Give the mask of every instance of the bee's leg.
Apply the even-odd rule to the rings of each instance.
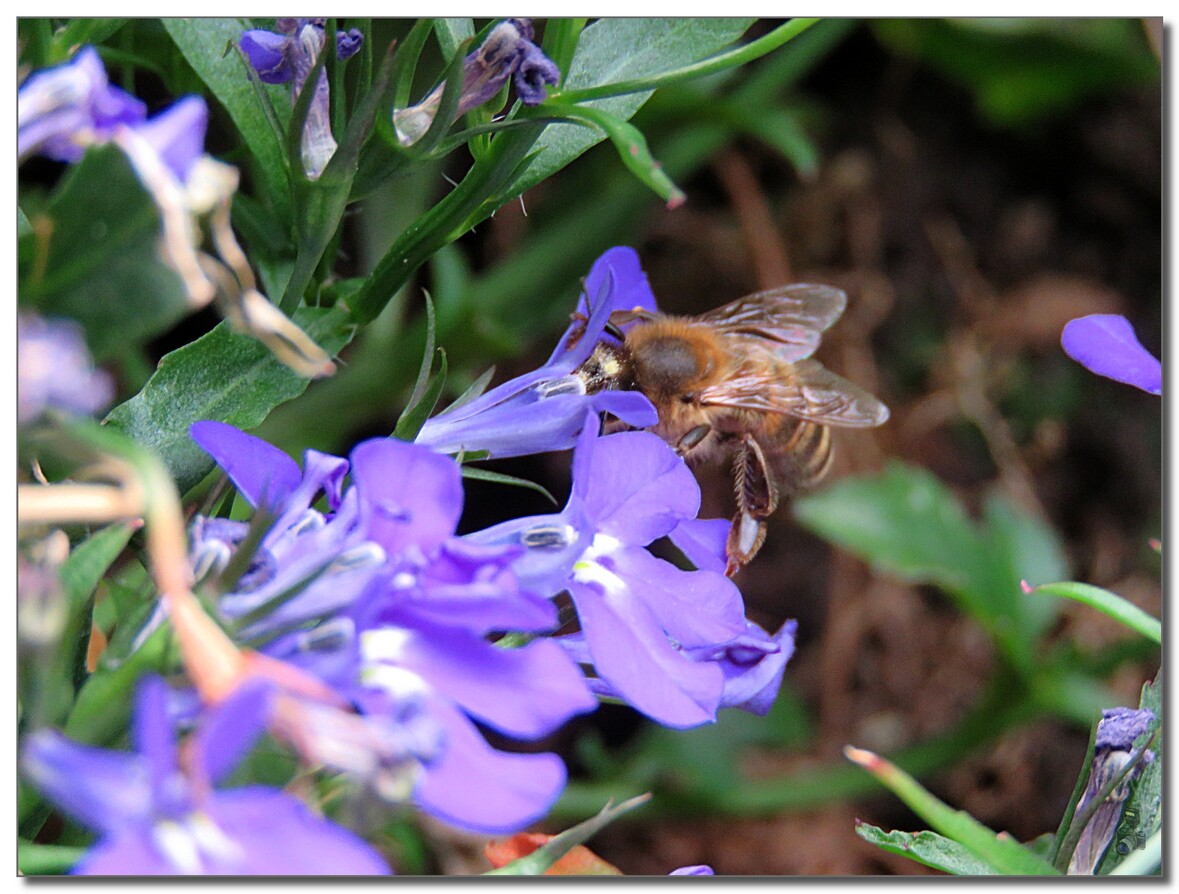
[[[735,459],[734,478],[738,510],[733,520],[726,546],[728,560],[725,574],[731,576],[755,556],[763,544],[766,533],[765,519],[773,513],[777,507],[779,494],[762,449],[754,438],[747,434],[742,437]]]
[[[675,445],[675,449],[678,455],[685,457],[695,448],[700,445],[712,430],[711,426],[702,424],[691,429],[678,440]]]

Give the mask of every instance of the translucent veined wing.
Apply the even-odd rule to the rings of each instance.
[[[735,377],[699,392],[698,398],[702,406],[721,406],[783,414],[827,425],[847,427],[873,427],[884,423],[889,417],[888,407],[865,390],[830,371],[814,360],[803,360],[793,365],[787,376],[777,376],[771,371],[759,372]]]
[[[792,284],[746,296],[695,318],[732,337],[747,342],[752,338],[767,341],[775,356],[783,362],[796,362],[810,356],[819,345],[821,333],[827,329],[842,315],[847,303],[846,293],[832,286],[817,284]]]

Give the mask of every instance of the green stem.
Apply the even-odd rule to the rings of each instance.
[[[678,82],[715,73],[753,61],[788,42],[818,22],[818,18],[795,18],[760,38],[731,50],[690,65],[654,76],[618,82],[588,88],[552,92],[548,100],[567,104],[578,103],[615,96],[652,90]]]

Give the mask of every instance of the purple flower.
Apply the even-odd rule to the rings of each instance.
[[[589,413],[609,412],[638,429],[656,424],[658,418],[654,407],[644,395],[631,391],[603,391],[587,395],[585,381],[573,372],[590,356],[603,333],[611,312],[639,307],[654,309],[655,303],[634,249],[616,246],[599,257],[591,268],[577,309],[583,320],[571,324],[547,362],[538,369],[502,384],[473,400],[426,421],[415,442],[442,452],[487,451],[496,458],[571,449]]]
[[[148,120],[145,105],[133,96],[110,85],[97,52],[91,47],[86,47],[70,62],[30,76],[18,93],[18,156],[22,159],[35,153],[71,164],[80,161],[87,147],[108,142],[121,127],[127,127],[146,140],[181,183],[185,182],[196,160],[202,155],[208,116],[206,101],[198,96],[185,97]]]
[[[673,531],[682,520],[695,517],[700,501],[699,486],[681,458],[658,437],[646,432],[628,432],[597,438],[594,425],[585,426],[574,453],[572,494],[560,514],[519,518],[467,536],[470,541],[490,545],[520,544],[527,550],[514,566],[523,587],[549,595],[569,590],[582,628],[579,635],[558,638],[579,661],[592,663],[601,683],[655,720],[672,727],[689,727],[714,720],[726,692],[726,676],[715,650],[728,644],[745,643],[749,631],[739,590],[722,574],[708,570],[684,571],[650,554],[645,546]],[[690,657],[699,651],[707,660]]]
[[[531,19],[505,19],[494,27],[481,45],[464,60],[463,84],[455,119],[493,99],[511,77],[514,82],[518,96],[525,105],[537,105],[546,98],[545,85],[556,85],[560,79],[560,70],[533,41],[534,34]],[[412,146],[427,132],[437,114],[444,86],[439,84],[420,104],[394,111],[393,122],[402,145]]]
[[[283,722],[306,755],[359,776],[388,798],[412,799],[424,809],[458,826],[490,832],[512,831],[543,816],[565,785],[565,768],[554,754],[507,754],[491,747],[474,725],[474,720],[516,738],[537,739],[597,705],[575,664],[556,643],[543,639],[513,650],[494,645],[486,636],[495,631],[543,632],[556,627],[556,611],[550,600],[520,588],[511,564],[524,550],[516,546],[481,546],[453,536],[462,507],[461,473],[455,461],[414,444],[378,438],[357,445],[348,461],[309,452],[305,473],[280,451],[223,423],[203,422],[193,426],[193,437],[217,460],[249,502],[277,515],[246,575],[218,603],[224,613],[250,619],[242,633],[267,640],[263,652],[318,676],[362,713],[355,717],[309,702],[288,710]],[[223,567],[247,530],[243,524],[214,518],[195,528],[193,553],[211,567]],[[327,513],[320,515],[309,507],[319,492],[326,493]],[[346,472],[352,472],[352,486],[343,487]]]
[[[108,405],[113,397],[113,385],[106,373],[94,369],[81,327],[71,320],[60,319],[48,320],[31,313],[20,313],[18,317],[18,423],[27,425],[49,410],[81,415],[92,414]]]
[[[18,156],[21,160],[36,153],[53,159],[73,163],[81,159],[87,146],[107,141],[117,126],[138,124],[146,118],[146,106],[137,98],[109,84],[105,70],[94,47],[83,47],[70,62],[31,75],[20,88],[18,95]]]
[[[235,875],[388,874],[389,868],[377,852],[352,833],[315,815],[304,804],[283,792],[260,786],[215,791],[212,786],[229,774],[249,750],[268,720],[269,688],[256,685],[242,687],[207,718],[190,740],[189,759],[181,761],[166,707],[167,690],[162,681],[153,676],[140,685],[133,725],[134,753],[115,752],[79,745],[53,731],[40,731],[26,739],[22,765],[25,772],[55,803],[100,834],[99,840],[73,869],[74,874],[119,875],[231,874]]]
[[[670,876],[711,876],[716,875],[710,866],[703,864],[697,864],[678,868],[667,874]]]
[[[278,18],[276,22],[277,33],[261,29],[248,30],[242,33],[239,46],[263,82],[274,84],[291,83],[291,103],[297,100],[326,40],[325,18]],[[308,179],[315,180],[322,174],[337,147],[330,125],[330,95],[326,72],[320,72],[304,126],[301,152],[304,169]],[[363,35],[356,28],[347,32],[339,31],[336,36],[336,57],[342,61],[354,55],[362,45]]]
[[[1124,769],[1134,753],[1134,742],[1149,732],[1156,719],[1155,714],[1148,709],[1118,707],[1103,710],[1097,729],[1094,745],[1094,753],[1085,790],[1073,813],[1078,816],[1093,802],[1101,788]],[[1139,775],[1143,766],[1153,760],[1154,754],[1148,749],[1136,768],[1114,789],[1097,810],[1080,836],[1068,868],[1068,874],[1094,874],[1117,829],[1125,801],[1129,795],[1131,782]]]
[[[1094,373],[1141,389],[1155,395],[1161,394],[1162,374],[1161,363],[1140,344],[1129,321],[1122,315],[1094,314],[1068,321],[1062,332],[1061,343],[1066,354]]]

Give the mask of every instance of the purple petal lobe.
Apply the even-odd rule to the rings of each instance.
[[[368,518],[369,538],[383,546],[390,556],[395,556],[412,544],[429,554],[453,533],[462,509],[463,496],[460,470],[455,462],[424,447],[391,439],[374,439],[361,444],[351,453],[354,481],[363,498]]]
[[[655,425],[658,421],[658,411],[646,396],[636,391],[603,391],[593,396],[592,405],[595,412],[608,412],[634,428],[646,428]]]
[[[271,683],[260,679],[251,679],[244,683],[219,705],[203,722],[197,734],[197,753],[207,780],[215,785],[231,772],[243,758],[265,729],[269,721],[270,710]]]
[[[415,672],[477,719],[505,733],[526,738],[537,738],[553,731],[573,716],[596,709],[597,702],[586,689],[581,673],[557,645],[547,640],[540,640],[518,649],[501,649],[473,635],[436,629],[410,639],[398,664]]]
[[[1155,395],[1161,394],[1162,374],[1161,363],[1140,344],[1129,321],[1121,315],[1096,314],[1072,320],[1063,328],[1061,342],[1065,353],[1094,373],[1123,383],[1132,385]]]
[[[574,583],[569,587],[597,673],[631,705],[667,727],[684,728],[714,721],[723,686],[722,672],[714,665],[693,662],[671,646],[661,627],[644,604],[623,594],[608,594],[595,587]]]
[[[299,484],[303,477],[298,464],[281,450],[228,424],[215,421],[201,421],[193,424],[190,429],[191,438],[224,470],[241,494],[256,508],[264,504],[276,508]]]
[[[545,84],[554,86],[560,81],[560,71],[556,64],[544,54],[542,50],[534,44],[529,43],[525,48],[523,57],[513,77],[517,92],[524,105],[537,105],[546,98]]]
[[[1094,747],[1096,751],[1104,749],[1130,751],[1135,741],[1146,733],[1155,719],[1155,713],[1148,709],[1138,709],[1122,707],[1103,710],[1101,720],[1098,725],[1097,734]]]
[[[711,876],[715,875],[713,869],[705,863],[677,868],[669,873],[670,876]]]
[[[668,535],[672,542],[697,568],[721,573],[725,571],[727,563],[727,540],[732,523],[727,519],[704,519],[686,518]]]
[[[138,127],[138,131],[156,150],[164,162],[182,183],[186,182],[191,169],[204,150],[204,142],[208,120],[208,109],[205,100],[198,96],[189,96],[178,101]]]
[[[515,831],[545,816],[565,785],[566,775],[563,763],[553,754],[510,754],[493,749],[462,714],[443,702],[432,707],[432,713],[446,726],[447,744],[441,758],[425,767],[425,774],[414,795],[415,801],[428,812],[447,822],[473,831],[494,834]]]
[[[152,810],[152,789],[146,769],[138,756],[80,745],[53,731],[41,730],[30,735],[23,744],[22,769],[44,793],[68,813],[90,828],[107,832],[147,818]]]
[[[645,545],[673,530],[682,519],[695,517],[700,504],[700,491],[694,476],[674,450],[657,436],[646,432],[625,432],[600,438],[595,444],[590,461],[585,498],[585,514],[596,523],[600,531],[629,544]]]

